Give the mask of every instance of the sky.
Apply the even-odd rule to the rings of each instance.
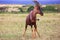
[[[1,1],[34,1],[32,0],[0,0]],[[39,1],[60,1],[58,0],[36,0]]]
[[[33,4],[33,1],[32,3],[33,0],[0,0],[0,4]],[[38,3],[45,4],[60,4],[60,0],[36,0],[40,2]]]

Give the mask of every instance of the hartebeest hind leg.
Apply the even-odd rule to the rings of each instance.
[[[40,38],[40,35],[38,31],[37,32],[37,28],[36,23],[34,26],[35,36],[36,34],[37,33]]]
[[[25,25],[25,28],[23,36],[25,36],[26,31],[27,29],[27,25]]]

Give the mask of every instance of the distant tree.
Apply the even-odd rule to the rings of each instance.
[[[22,8],[19,8],[20,12],[24,12]]]
[[[43,8],[43,11],[53,11],[51,12],[56,11],[55,7],[53,6],[47,6]]]
[[[33,8],[35,7],[31,6],[27,9],[27,12],[30,12],[32,9],[33,11]]]
[[[0,12],[6,12],[7,7],[0,7]]]

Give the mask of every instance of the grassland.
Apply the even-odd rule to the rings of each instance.
[[[41,36],[40,35],[40,39],[37,35],[37,38],[33,39],[31,37],[31,28],[29,26],[26,33],[26,37],[25,39],[22,35],[24,31],[25,23],[26,16],[29,14],[0,14],[0,40],[60,40],[60,13],[47,13],[49,14],[44,14],[44,16],[37,15],[37,19],[38,18],[41,20],[37,21],[37,24],[38,30]]]

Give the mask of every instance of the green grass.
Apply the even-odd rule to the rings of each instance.
[[[29,14],[0,14],[0,40],[24,40],[22,36],[23,32],[24,33],[25,22],[26,16]],[[37,27],[39,32],[41,36],[39,39],[38,35],[36,39],[39,40],[60,40],[60,14],[58,13],[59,14],[55,13],[47,13],[49,14],[44,14],[44,16],[37,15],[37,19],[38,18],[41,20],[37,21]],[[26,40],[32,40],[31,35],[31,28],[29,26],[26,33]]]

